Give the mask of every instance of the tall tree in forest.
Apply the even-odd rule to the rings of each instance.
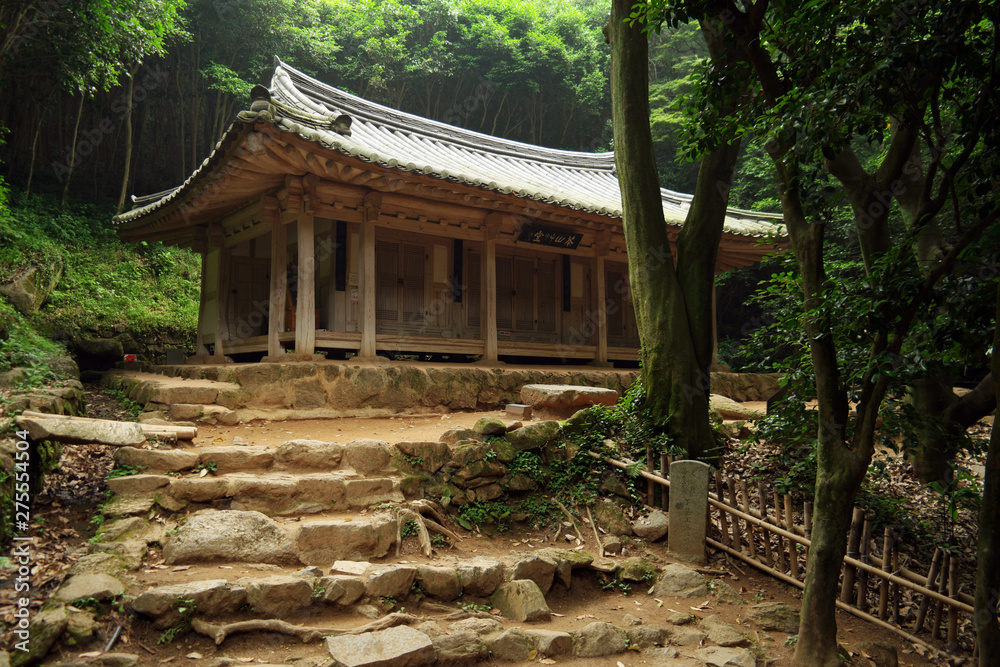
[[[693,199],[674,251],[670,246],[659,187],[649,121],[648,51],[647,24],[633,13],[634,0],[613,0],[607,35],[612,48],[611,75],[614,139],[631,284],[642,347],[643,406],[654,423],[662,427],[690,458],[714,457],[714,443],[708,414],[709,374],[712,359],[713,295],[716,260],[726,213],[730,180],[740,145],[740,133],[726,131],[725,119],[743,102],[747,90],[738,77],[713,78],[713,70],[736,71],[743,61],[734,40],[706,12],[691,15],[702,19],[702,31],[711,57],[702,75],[719,102],[711,128],[717,134],[706,133]]]
[[[712,12],[739,43],[759,90],[743,122],[763,138],[774,167],[783,213],[795,253],[803,295],[803,325],[810,354],[818,406],[814,514],[796,663],[808,667],[842,664],[836,640],[835,606],[839,574],[853,502],[872,458],[881,409],[890,388],[919,372],[925,354],[932,357],[937,351],[906,346],[915,323],[934,321],[941,305],[936,291],[942,279],[964,269],[980,236],[1000,221],[1000,203],[991,182],[996,170],[998,132],[984,121],[1000,112],[993,94],[997,72],[997,8],[994,2],[948,2],[928,0],[908,4],[904,12],[893,2],[733,2],[655,2],[655,9],[677,19]],[[845,295],[829,277],[826,266],[830,186],[827,171],[840,180],[852,205],[869,288],[853,296]],[[847,309],[859,318],[855,336],[868,347],[860,363],[848,369],[834,323]],[[950,219],[949,241],[935,253],[914,253],[923,233],[946,211]],[[852,148],[858,141],[881,145],[881,155],[874,171],[859,170]],[[745,78],[748,72],[734,67],[720,76]],[[897,224],[894,199],[910,227]]]

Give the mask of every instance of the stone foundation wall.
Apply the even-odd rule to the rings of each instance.
[[[169,411],[169,406],[178,403],[223,406],[244,421],[258,417],[274,419],[295,419],[430,413],[464,410],[492,410],[519,401],[521,387],[527,384],[566,384],[605,387],[623,393],[639,376],[638,370],[589,369],[442,367],[416,365],[355,365],[332,362],[317,363],[198,365],[157,366],[149,369],[157,375],[117,372],[105,377],[106,383],[126,391],[131,399],[146,405],[146,409]],[[777,377],[728,373],[713,375],[713,389],[737,401],[763,400],[777,389]]]

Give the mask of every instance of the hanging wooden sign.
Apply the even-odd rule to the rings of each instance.
[[[553,247],[558,247],[572,249],[576,249],[583,238],[583,234],[529,224],[521,228],[518,240],[524,242],[543,245]]]

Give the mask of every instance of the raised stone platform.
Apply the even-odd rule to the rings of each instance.
[[[157,366],[151,372],[115,371],[106,375],[105,383],[122,390],[133,400],[145,406],[147,411],[161,411],[165,417],[199,419],[229,423],[259,418],[282,420],[436,413],[463,410],[492,410],[520,400],[521,388],[529,384],[601,387],[623,393],[637,378],[640,371],[586,367],[526,366],[487,367],[400,362],[389,364],[324,361],[319,362]],[[776,376],[721,373],[712,375],[713,391],[738,401],[765,399],[778,388]]]

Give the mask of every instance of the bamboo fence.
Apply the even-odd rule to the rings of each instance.
[[[959,558],[937,547],[927,574],[912,571],[901,564],[899,534],[887,526],[880,536],[873,534],[873,518],[860,508],[855,508],[841,574],[838,607],[901,636],[915,644],[937,651],[928,641],[944,639],[946,650],[955,652],[959,648],[960,633],[973,633],[973,597],[964,591],[972,585],[959,583]],[[709,528],[708,545],[797,587],[803,588],[810,544],[812,503],[807,500],[798,508],[790,495],[767,490],[762,480],[753,485],[744,480],[726,477],[717,469],[709,493]],[[657,470],[651,449],[647,449],[646,466],[639,474],[646,480],[645,503],[651,507],[669,508],[669,468],[672,458],[661,454]],[[635,465],[591,453],[595,457],[623,470]],[[965,646],[975,643],[967,636]]]

